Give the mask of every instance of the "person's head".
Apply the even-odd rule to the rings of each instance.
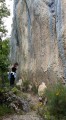
[[[12,67],[12,72],[16,72],[16,68],[14,67]]]
[[[12,67],[16,68],[17,71],[18,68],[18,63],[17,62],[13,64],[15,65]]]
[[[14,65],[14,67],[17,67],[18,65],[17,61]]]

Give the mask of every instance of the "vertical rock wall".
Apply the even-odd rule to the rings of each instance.
[[[66,4],[65,0],[61,1],[63,0],[19,0],[15,2],[14,3],[14,12],[13,27],[11,43],[12,44],[11,53],[12,59],[15,63],[16,59],[19,63],[20,77],[21,75],[22,79],[26,79],[26,78],[33,81],[37,81],[39,82],[44,81],[47,83],[51,83],[60,79],[64,79],[65,82],[66,80],[66,36],[65,29],[66,19],[65,21],[66,16],[65,14],[66,8]]]

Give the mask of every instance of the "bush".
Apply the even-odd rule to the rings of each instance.
[[[33,83],[32,88],[33,93],[36,94],[38,93],[38,86],[35,85],[35,83]]]
[[[42,116],[46,118],[46,120],[66,120],[66,86],[64,86],[60,83],[56,83],[58,84],[54,84],[51,88],[50,86],[47,90],[46,88],[45,96],[47,97],[48,101],[47,105],[45,107],[44,104],[40,113],[42,112]]]
[[[3,116],[7,114],[8,116],[8,114],[12,114],[14,112],[13,109],[12,109],[8,107],[4,104],[3,104],[1,105],[0,106],[0,116]]]
[[[24,80],[23,83],[23,91],[27,91],[29,87],[30,81],[28,80]]]
[[[13,87],[11,90],[13,93],[17,95],[19,91],[17,88],[18,87]]]

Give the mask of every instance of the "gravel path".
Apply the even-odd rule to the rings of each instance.
[[[31,112],[29,113],[25,114],[27,115],[15,115],[11,116],[8,118],[4,118],[1,120],[42,120],[42,118],[41,118],[38,116],[37,116],[36,112]]]

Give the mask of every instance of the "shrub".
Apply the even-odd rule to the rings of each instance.
[[[23,91],[27,91],[29,87],[30,81],[28,80],[23,80]]]
[[[42,116],[46,118],[46,120],[52,120],[50,119],[55,120],[66,120],[66,86],[64,86],[60,83],[56,83],[58,84],[54,84],[51,88],[50,86],[47,90],[46,88],[45,96],[47,97],[48,101],[47,105],[45,106],[43,105],[41,112],[42,112]]]
[[[35,83],[33,83],[32,88],[33,93],[36,94],[38,93],[38,86],[35,85]]]
[[[1,105],[0,106],[0,116],[3,116],[7,114],[8,116],[8,114],[12,114],[14,112],[13,109],[12,109],[8,107],[4,104],[3,104]]]
[[[11,89],[12,92],[17,95],[19,91],[16,87],[15,87]]]

